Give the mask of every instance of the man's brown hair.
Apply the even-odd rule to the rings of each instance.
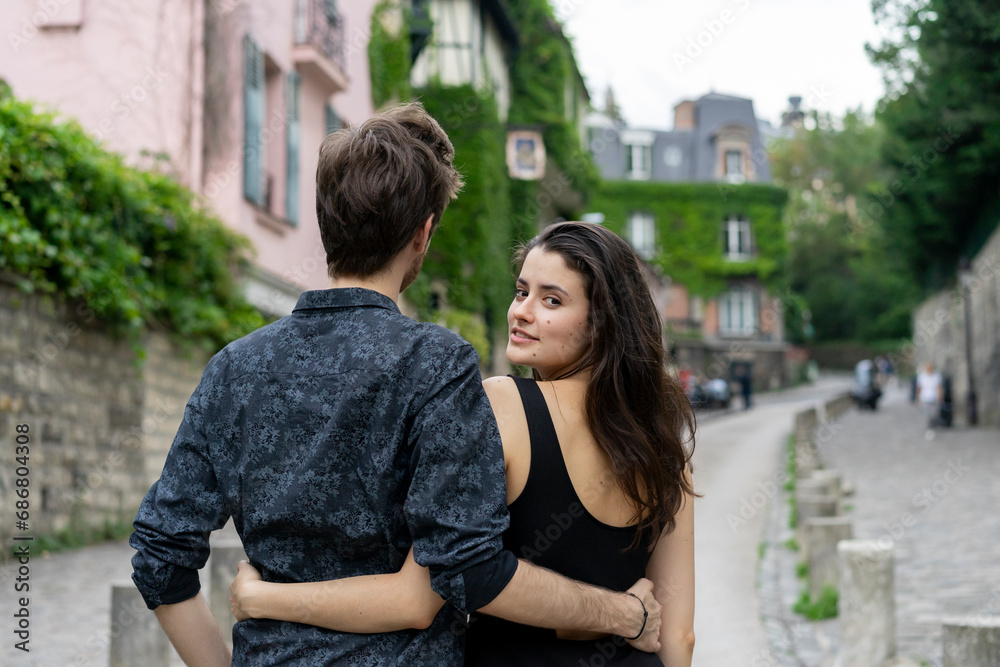
[[[384,269],[391,259],[404,248],[427,219],[432,216],[432,233],[439,223],[446,207],[462,187],[461,177],[453,165],[454,149],[445,132],[419,103],[408,103],[391,108],[363,122],[327,136],[320,149],[317,173],[316,206],[322,241],[327,255],[328,274],[332,277],[342,275],[368,277]]]

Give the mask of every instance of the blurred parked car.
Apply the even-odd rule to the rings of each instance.
[[[730,401],[730,391],[728,382],[721,378],[716,378],[707,382],[704,388],[708,407],[728,408]]]
[[[701,383],[693,382],[689,383],[686,393],[692,405],[696,409],[728,408],[730,401],[730,392],[728,384],[724,379],[717,378]]]
[[[854,382],[851,389],[850,394],[859,409],[867,407],[873,410],[877,410],[878,401],[882,394],[877,377],[877,370],[872,360],[861,360],[855,366]]]

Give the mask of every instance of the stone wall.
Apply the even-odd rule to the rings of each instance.
[[[5,458],[0,467],[0,515],[11,518],[0,523],[0,538],[6,543],[13,529],[16,425],[29,425],[29,530],[23,534],[36,536],[130,520],[150,485],[158,476],[170,444],[183,415],[184,404],[196,386],[207,357],[186,358],[162,335],[150,335],[143,343],[148,358],[140,366],[130,344],[108,335],[96,322],[92,312],[83,305],[67,305],[47,297],[26,294],[0,282],[0,450]]]
[[[980,424],[1000,426],[1000,227],[998,227],[984,248],[971,263],[972,280],[968,290],[971,304],[972,364]],[[933,362],[942,373],[946,373],[952,377],[955,422],[964,423],[966,418],[968,383],[969,378],[966,351],[966,331],[962,290],[957,287],[936,294],[923,302],[915,312],[913,346],[908,355],[918,370],[927,361]]]

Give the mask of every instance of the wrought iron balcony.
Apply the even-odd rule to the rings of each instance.
[[[295,41],[294,58],[297,65],[307,73],[311,69],[325,80],[332,92],[344,89],[347,83],[346,76],[344,25],[344,20],[336,10],[336,2],[332,0],[295,0]]]

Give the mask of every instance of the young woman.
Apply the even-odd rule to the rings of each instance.
[[[693,492],[686,443],[693,443],[694,417],[680,385],[666,373],[661,322],[635,254],[627,243],[598,224],[570,222],[550,226],[518,252],[516,294],[508,312],[509,340],[506,357],[514,364],[532,368],[534,379],[498,377],[483,382],[497,419],[504,451],[511,525],[504,537],[505,547],[519,556],[583,582],[624,590],[643,575],[654,581],[654,595],[662,606],[661,648],[656,656],[636,651],[622,639],[538,629],[476,614],[468,629],[466,665],[577,665],[581,664],[690,666],[694,640]],[[267,618],[312,624],[348,632],[384,632],[429,625],[444,601],[430,589],[428,572],[414,563],[411,554],[399,573],[354,578],[350,587],[338,586],[335,597],[326,583],[269,584],[244,562],[232,589],[236,618]]]

